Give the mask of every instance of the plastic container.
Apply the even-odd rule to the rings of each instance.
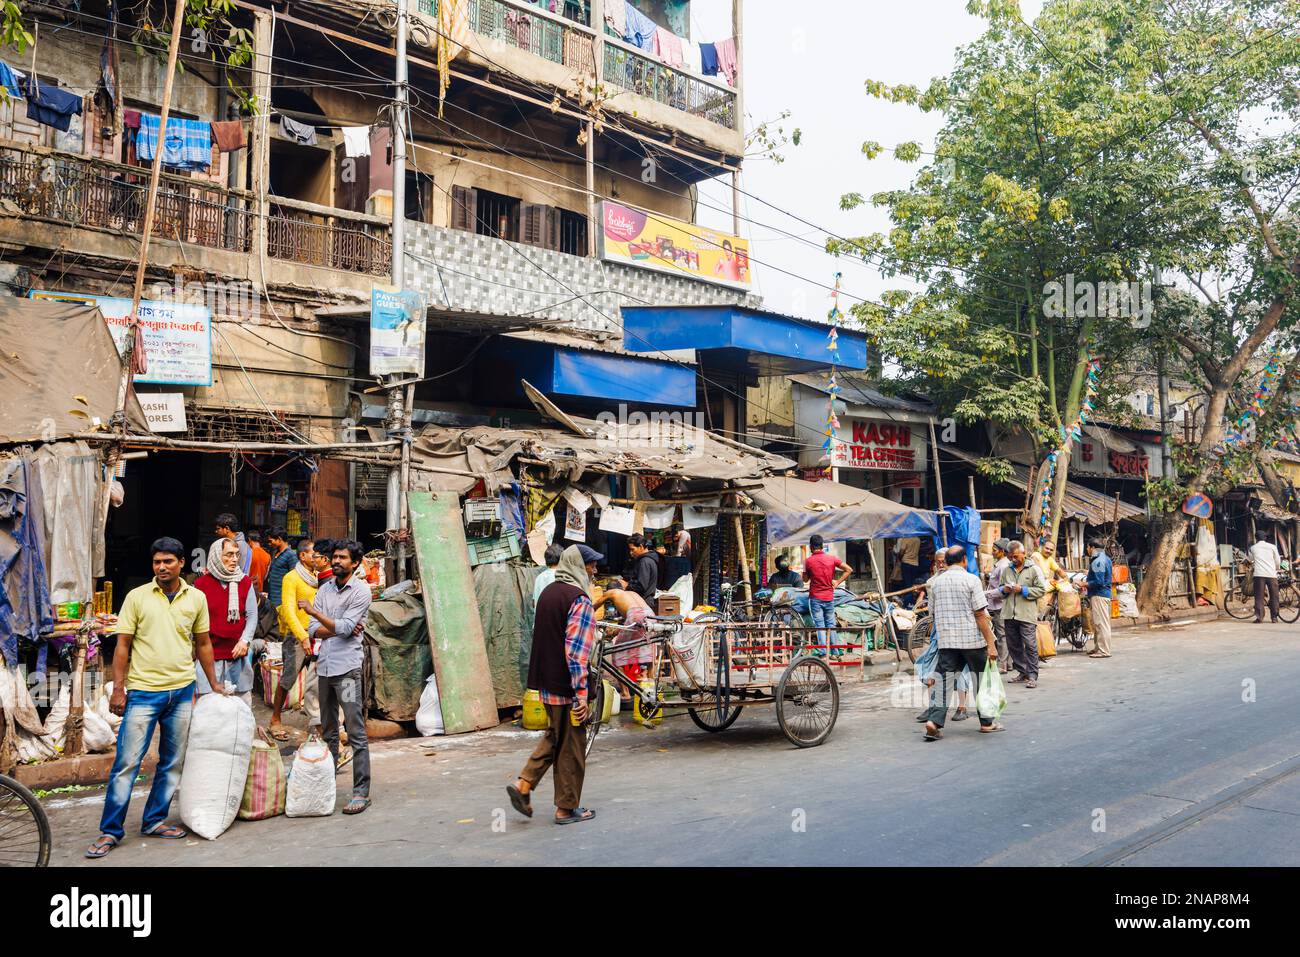
[[[644,713],[642,702],[642,697],[639,695],[633,698],[633,718],[636,723],[644,725],[660,725],[663,719],[663,708],[658,708],[652,718],[647,719]],[[647,679],[640,682],[640,687],[646,691],[653,691],[655,686],[652,680]]]
[[[530,689],[525,692],[522,703],[522,727],[527,730],[546,730],[549,726],[549,718],[538,691]]]

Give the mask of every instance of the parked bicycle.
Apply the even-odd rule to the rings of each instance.
[[[50,825],[46,814],[38,799],[22,783],[0,774],[0,867],[44,867],[48,865],[52,845]]]
[[[1223,595],[1223,609],[1230,617],[1240,620],[1249,620],[1255,617],[1255,598],[1253,577],[1246,574],[1249,567],[1249,562],[1238,565],[1233,577],[1234,583]],[[1278,574],[1279,617],[1281,621],[1288,623],[1300,622],[1300,590],[1289,568],[1282,568]]]

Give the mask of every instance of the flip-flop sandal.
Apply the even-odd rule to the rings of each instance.
[[[516,811],[525,816],[531,818],[533,813],[529,797],[519,790],[515,785],[511,784],[506,789],[512,806]]]
[[[278,741],[285,742],[290,740],[292,735],[290,731],[282,727],[268,727],[265,732],[274,739]]]
[[[934,732],[926,731],[922,740],[929,742],[941,740],[943,736],[942,729],[936,729]]]
[[[361,813],[371,805],[371,800],[367,797],[354,796],[342,810],[343,814],[353,815]]]
[[[998,723],[989,726],[980,728],[980,733],[991,733],[1006,731],[1006,727]]]
[[[578,823],[592,819],[596,813],[592,810],[582,808],[576,808],[570,815],[562,817],[556,817],[554,820],[557,825],[566,825],[574,823]]]
[[[957,710],[954,715],[953,720],[956,721],[965,720],[970,718],[970,712],[963,708]]]
[[[95,841],[85,852],[84,857],[92,859],[96,859],[104,857],[119,844],[117,839],[109,835],[100,835]]]
[[[152,830],[143,832],[143,836],[147,837],[174,840],[184,839],[189,836],[188,831],[181,827],[176,825],[160,825]]]

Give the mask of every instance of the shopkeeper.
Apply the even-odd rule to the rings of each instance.
[[[638,533],[628,537],[628,549],[633,561],[629,579],[620,579],[620,587],[639,595],[648,602],[653,600],[657,589],[659,577],[659,563],[643,535]]]

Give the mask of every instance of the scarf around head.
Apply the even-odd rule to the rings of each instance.
[[[590,592],[591,585],[581,553],[575,544],[565,549],[556,568],[555,575],[556,580],[568,583],[581,589],[586,593]]]
[[[207,573],[227,586],[228,601],[227,614],[227,621],[234,622],[239,620],[241,611],[239,607],[238,584],[245,577],[243,571],[237,568],[233,572],[226,569],[221,560],[221,555],[226,539],[220,537],[209,547],[207,563]]]

